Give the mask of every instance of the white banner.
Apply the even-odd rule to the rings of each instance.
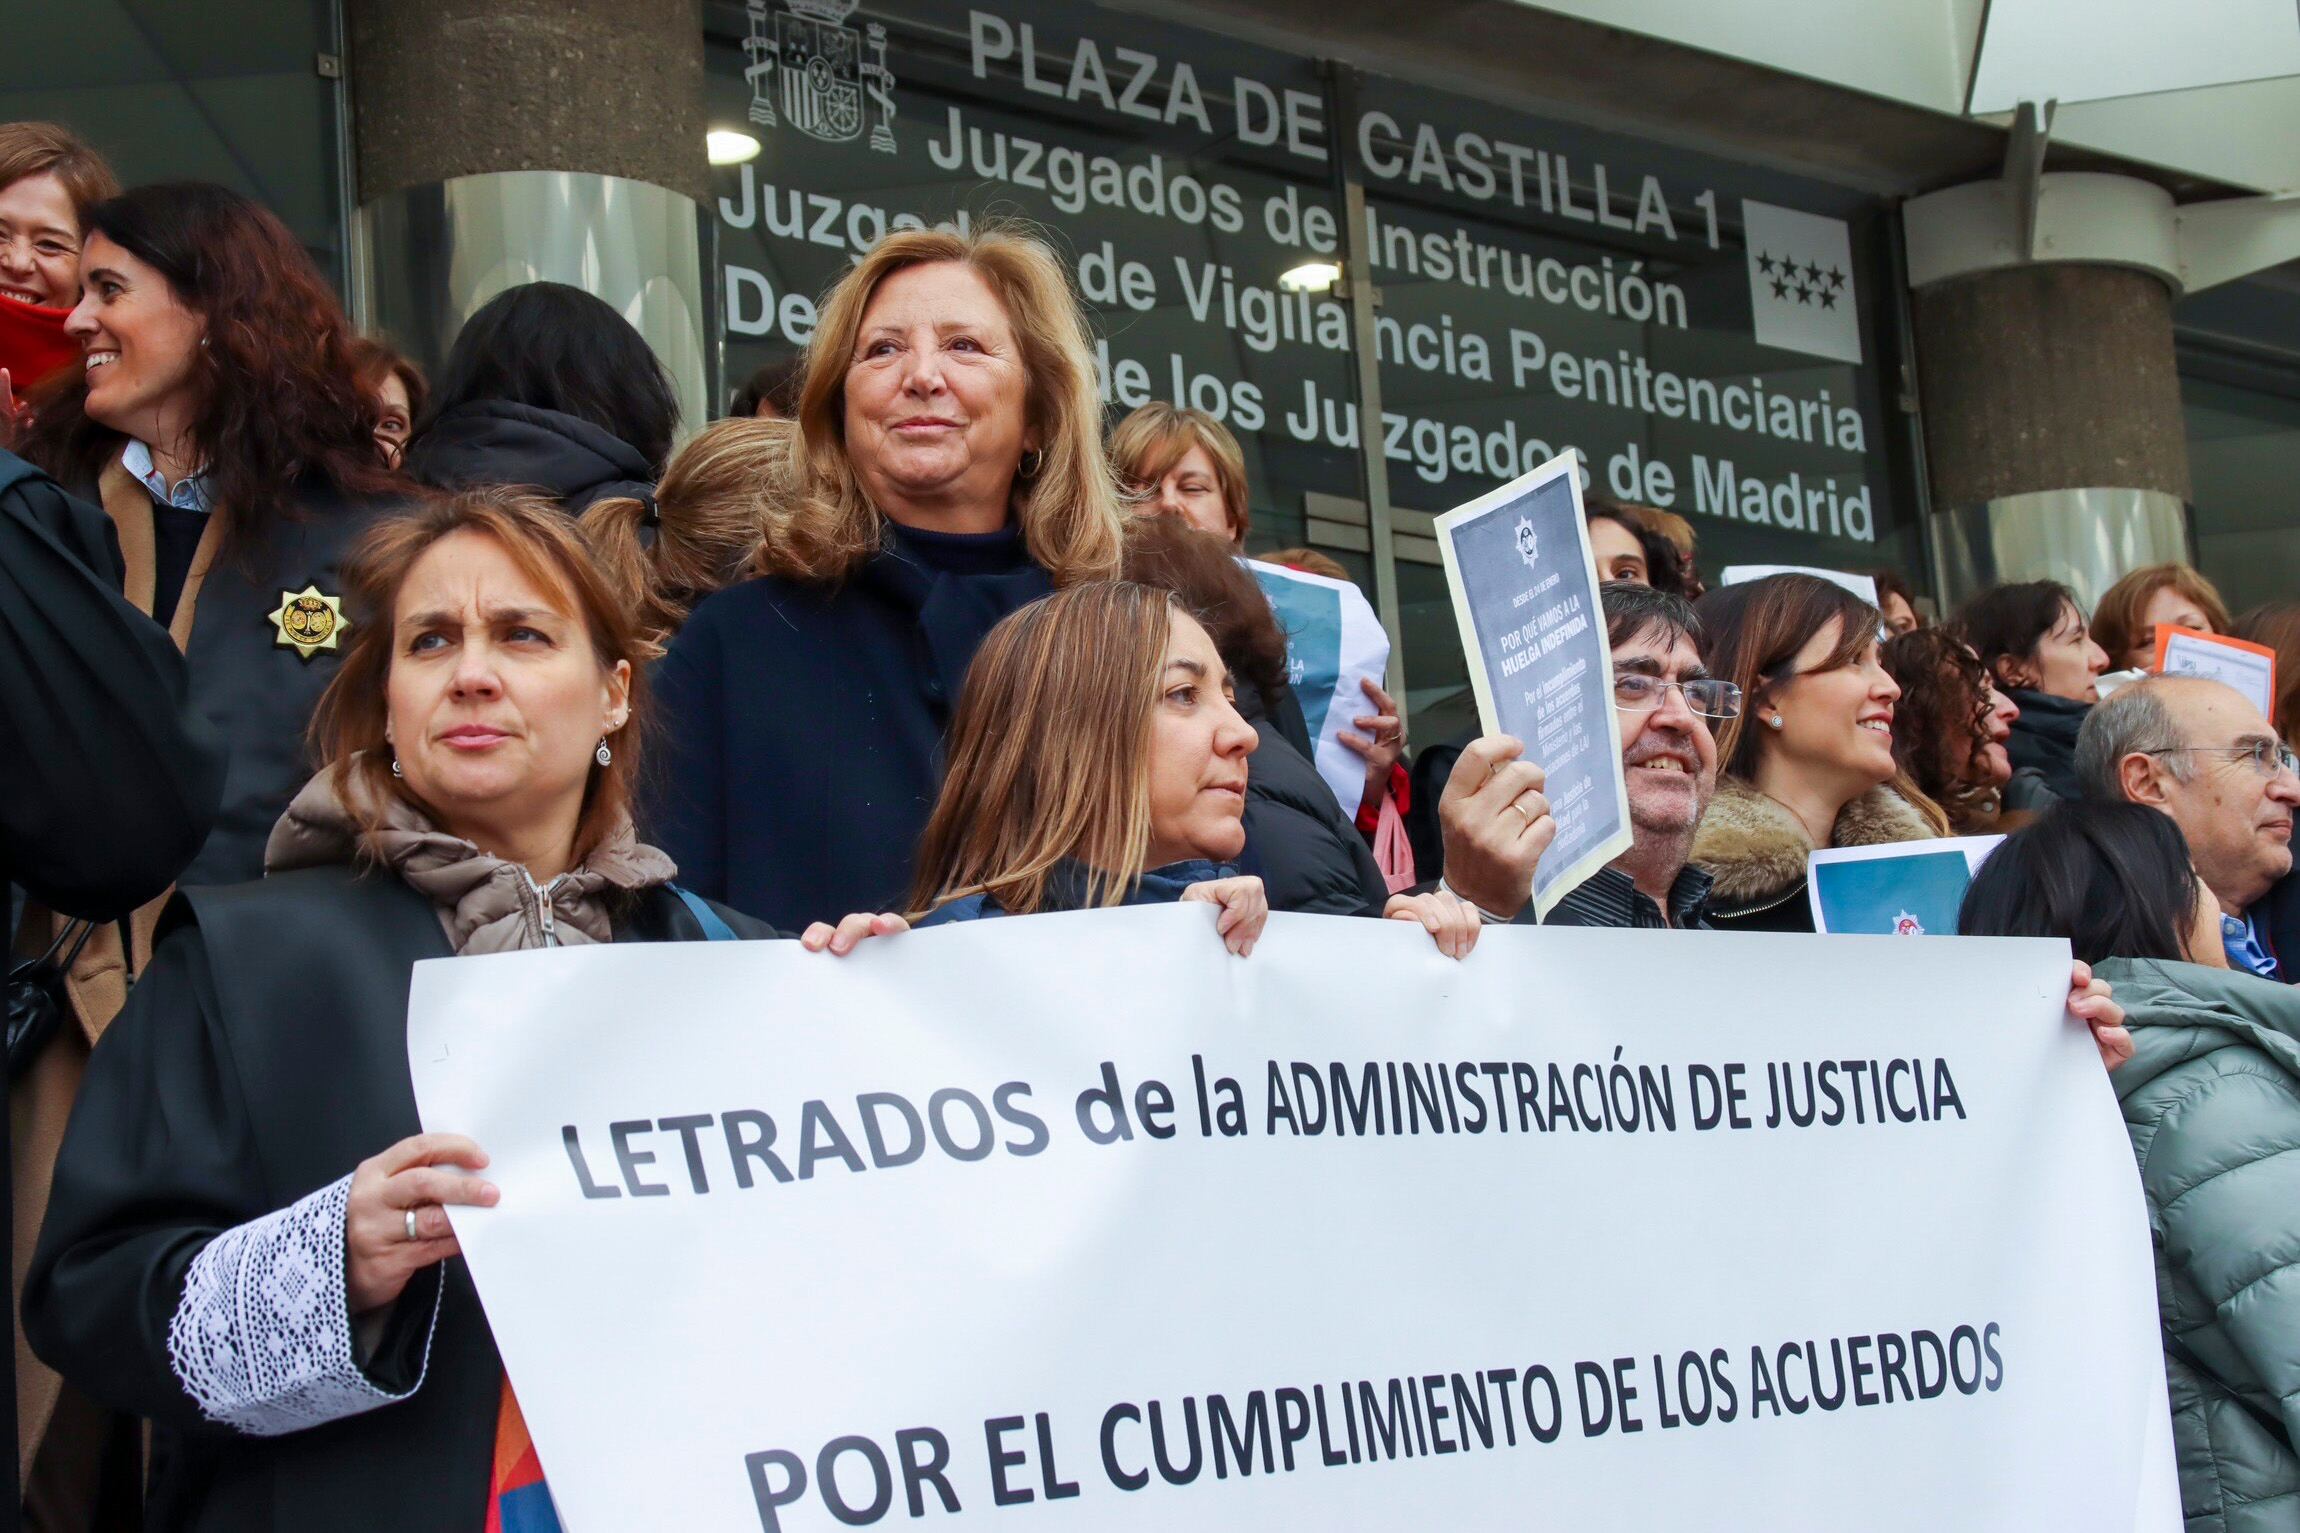
[[[491,1154],[502,1203],[454,1220],[569,1533],[926,1526],[1229,1530],[1458,1528],[2177,1529],[2179,1521],[2143,1199],[2117,1108],[2086,1032],[2063,1017],[2068,958],[2057,943],[1494,928],[1457,964],[1406,923],[1276,915],[1250,959],[1222,951],[1207,907],[1178,906],[990,921],[873,942],[841,961],[780,942],[598,947],[423,963],[411,996],[410,1056],[426,1128],[473,1133]]]

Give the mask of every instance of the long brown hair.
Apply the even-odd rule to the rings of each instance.
[[[1233,546],[1219,535],[1201,531],[1176,517],[1134,517],[1126,529],[1121,578],[1169,592],[1206,628],[1233,679],[1242,688],[1249,685],[1262,696],[1264,714],[1274,714],[1287,684],[1288,640],[1259,584],[1237,559]]]
[[[1839,625],[1836,646],[1812,671],[1832,670],[1856,664],[1880,632],[1881,619],[1876,607],[1838,585],[1815,576],[1791,573],[1709,590],[1694,607],[1704,635],[1703,656],[1712,674],[1737,684],[1744,700],[1740,712],[1719,732],[1718,749],[1722,771],[1753,784],[1767,732],[1751,727],[1761,705],[1796,676],[1795,659],[1808,641],[1833,623]],[[1933,825],[1936,834],[1948,834],[1948,816],[1898,767],[1888,785]]]
[[[909,267],[948,262],[965,264],[984,280],[1003,306],[1020,349],[1027,386],[1025,411],[1038,443],[1035,471],[1016,477],[1014,512],[1030,555],[1060,586],[1109,576],[1117,567],[1120,520],[1117,496],[1103,447],[1094,355],[1087,324],[1059,260],[1043,243],[1015,230],[993,224],[964,235],[947,230],[906,230],[878,242],[824,298],[797,410],[804,441],[788,509],[771,527],[764,559],[769,571],[808,580],[835,581],[855,569],[878,549],[885,517],[864,491],[845,442],[845,381],[868,304],[885,278]]]
[[[1893,719],[1893,755],[1902,772],[1959,827],[1980,824],[1995,815],[2001,798],[1996,787],[1977,780],[1988,744],[1988,721],[1994,709],[1988,673],[1973,652],[1958,638],[1941,628],[1921,628],[1893,637],[1882,645],[1879,659],[1901,688]]]
[[[192,426],[213,503],[225,518],[225,548],[243,552],[263,544],[278,522],[301,515],[301,490],[312,477],[346,496],[382,495],[405,484],[381,463],[373,434],[377,410],[360,382],[352,329],[333,293],[295,237],[274,214],[236,192],[207,183],[172,183],[137,188],[91,208],[84,233],[100,233],[161,274],[178,303],[203,319],[202,344],[194,351],[192,378],[199,401]],[[85,372],[75,368],[62,373],[54,396],[36,401],[36,422],[21,453],[68,484],[92,482],[124,444],[122,435],[87,416]]]
[[[570,602],[603,672],[622,660],[631,663],[627,723],[612,736],[612,762],[591,769],[572,855],[579,863],[629,816],[650,722],[644,651],[630,617],[555,502],[513,489],[487,485],[427,499],[368,528],[345,566],[346,605],[355,616],[346,656],[314,712],[309,735],[315,758],[324,763],[345,806],[364,818],[363,831],[371,838],[381,827],[380,807],[396,798],[436,820],[438,814],[390,772],[387,687],[394,656],[397,601],[410,570],[425,552],[450,535],[469,530],[495,539],[527,578]]]
[[[652,647],[668,644],[701,599],[759,570],[769,528],[778,513],[796,447],[796,428],[787,420],[732,418],[709,425],[674,455],[650,498],[616,497],[595,502],[578,518],[578,530]]]
[[[1177,606],[1170,594],[1130,582],[1104,581],[1075,586],[1017,610],[993,628],[972,662],[952,728],[949,763],[941,793],[921,841],[911,907],[920,911],[972,894],[988,892],[1010,914],[1032,913],[1042,907],[1050,874],[1066,859],[1085,865],[1088,906],[1117,905],[1145,869],[1151,834],[1148,744]]]

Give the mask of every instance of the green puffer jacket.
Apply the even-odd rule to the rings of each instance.
[[[2167,1373],[2187,1533],[2260,1533],[2300,1529],[2300,1458],[2291,1446],[2300,1430],[2300,1018],[2300,990],[2250,975],[2183,963],[2113,959],[2095,966],[2126,1010],[2136,1055],[2112,1076],[2141,1172],[2155,1245],[2160,1315],[2166,1335],[2185,1345],[2191,1361],[2167,1349]]]

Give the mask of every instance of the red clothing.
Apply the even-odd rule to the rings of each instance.
[[[540,1463],[510,1381],[506,1375],[500,1397],[493,1471],[484,1533],[561,1533],[561,1528]]]
[[[25,304],[9,299],[0,299],[0,367],[9,373],[11,391],[20,402],[30,389],[78,359],[82,348],[64,332],[63,325],[71,310]]]

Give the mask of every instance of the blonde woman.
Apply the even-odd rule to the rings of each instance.
[[[1004,619],[983,644],[953,727],[950,770],[921,844],[912,904],[926,912],[919,925],[1054,911],[1201,900],[1221,907],[1217,928],[1233,953],[1249,954],[1269,911],[1263,883],[1231,865],[1244,848],[1247,765],[1258,738],[1234,705],[1231,679],[1211,636],[1170,594],[1128,582],[1104,582],[1060,593]],[[1464,957],[1476,941],[1479,923],[1470,906],[1444,893],[1391,898],[1384,914],[1421,923],[1449,956]]]
[[[702,599],[755,574],[794,456],[796,427],[781,418],[724,419],[703,430],[674,455],[652,494],[642,498],[618,497],[596,502],[579,516],[578,529],[611,585],[619,591],[648,643],[667,646]]]
[[[1085,322],[1058,260],[1042,243],[990,228],[972,234],[910,230],[881,241],[827,295],[800,393],[798,454],[763,526],[762,576],[702,601],[670,647],[657,676],[667,721],[664,764],[647,823],[697,891],[773,923],[894,899],[913,882],[912,850],[936,796],[942,735],[977,646],[999,618],[1055,589],[1111,575],[1118,563],[1120,514],[1102,445],[1093,356]]]

